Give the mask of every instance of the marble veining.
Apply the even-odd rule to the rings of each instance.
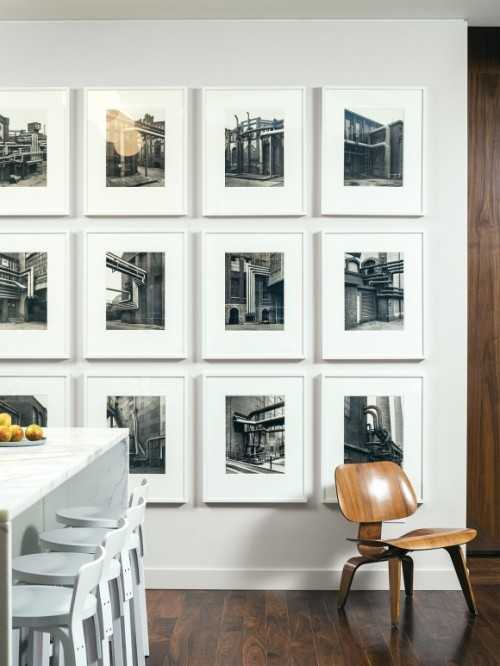
[[[47,443],[38,447],[0,448],[0,522],[6,522],[11,520],[86,466],[128,436],[128,429],[88,428],[46,428]]]

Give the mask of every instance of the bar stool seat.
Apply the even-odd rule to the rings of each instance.
[[[56,521],[65,525],[75,527],[98,527],[112,529],[117,527],[120,518],[124,515],[126,510],[122,507],[117,505],[111,505],[106,507],[94,506],[85,506],[69,507],[56,511]]]
[[[124,515],[126,511],[123,507],[118,505],[100,506],[88,505],[90,506],[80,506],[66,507],[56,511],[56,521],[65,525],[73,527],[103,527],[112,529],[116,527],[120,518]],[[129,507],[136,506],[142,496],[146,502],[149,491],[149,480],[143,479],[140,485],[134,488],[130,495],[129,502]]]
[[[76,528],[61,528],[44,531],[39,534],[39,545],[43,548],[50,551],[62,551],[84,553],[94,553],[97,545],[101,543],[109,530],[105,528],[80,527]]]
[[[80,567],[94,560],[93,555],[87,553],[69,552],[50,552],[25,555],[14,558],[12,562],[12,579],[22,582],[40,585],[73,586]],[[118,560],[113,560],[110,566],[109,579],[116,579],[120,574],[121,568]]]
[[[96,548],[103,540],[109,530],[105,528],[79,527],[73,528],[57,528],[52,530],[48,530],[39,534],[39,545],[43,548],[50,551],[81,553],[94,553]],[[139,538],[136,533],[130,534],[127,546],[129,550],[138,548],[140,544]]]

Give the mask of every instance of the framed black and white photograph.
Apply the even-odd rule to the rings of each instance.
[[[304,485],[304,377],[296,375],[279,376],[235,375],[204,375],[203,383],[204,483],[204,502],[307,502]]]
[[[183,88],[136,88],[102,89],[86,89],[86,215],[186,215],[187,189],[187,90]]]
[[[70,424],[70,381],[66,374],[31,375],[17,374],[1,374],[0,379],[0,413],[10,415],[12,425],[18,425],[24,428],[33,424],[43,427],[64,427]]]
[[[67,233],[0,233],[0,358],[67,358],[69,354],[69,237]]]
[[[304,358],[303,284],[304,238],[303,232],[252,233],[242,232],[204,232],[202,236],[203,244],[202,286],[203,298],[203,358]]]
[[[305,171],[304,158],[305,88],[205,88],[203,92],[203,213],[208,216],[241,215],[305,215],[304,177]]]
[[[85,423],[89,427],[129,428],[129,476],[131,489],[138,484],[138,476],[149,479],[150,485],[149,502],[182,503],[187,501],[187,381],[185,375],[144,376],[97,375],[87,375],[85,382]]]
[[[26,89],[4,89],[0,90],[0,216],[69,215],[69,109],[70,101],[68,88]]]
[[[387,461],[392,462],[403,468],[410,479],[417,495],[418,500],[422,502],[422,377],[368,376],[344,376],[322,375],[322,465],[323,502],[337,502],[333,472],[338,465],[345,464]]]
[[[185,291],[186,287],[185,264],[186,242],[184,232],[161,232],[121,233],[89,232],[86,236],[86,264],[87,268],[86,291],[86,358],[181,358],[185,357],[186,317]]]
[[[379,215],[420,216],[424,214],[423,204],[424,92],[423,88],[337,88],[325,87],[323,93],[322,198],[322,215]]]
[[[322,237],[322,274],[323,359],[423,359],[423,235],[419,233],[373,233],[354,233],[350,234],[325,232]]]

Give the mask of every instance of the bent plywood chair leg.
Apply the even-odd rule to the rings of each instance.
[[[394,557],[388,560],[389,570],[390,601],[391,611],[391,624],[394,626],[399,624],[400,604],[401,565],[401,561],[398,557]]]
[[[371,561],[364,557],[360,556],[355,556],[357,557],[350,558],[345,564],[343,568],[339,593],[337,605],[337,609],[342,609],[346,602],[348,594],[350,590],[354,575],[360,566]]]
[[[471,614],[477,615],[478,613],[468,571],[462,549],[460,546],[446,547],[447,552],[449,553],[462,589],[466,601]]]
[[[406,556],[401,560],[402,564],[405,592],[406,596],[411,597],[413,596],[413,580],[414,564],[412,558],[408,556]]]

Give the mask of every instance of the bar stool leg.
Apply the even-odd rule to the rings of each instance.
[[[39,631],[30,631],[28,635],[28,664],[36,664],[42,666],[48,666],[50,655],[50,635],[47,633]]]
[[[144,654],[145,656],[149,656],[149,641],[147,616],[146,593],[144,570],[141,555],[136,549],[133,554],[133,559],[136,572],[137,588],[137,593],[140,609],[141,620],[142,642]]]

